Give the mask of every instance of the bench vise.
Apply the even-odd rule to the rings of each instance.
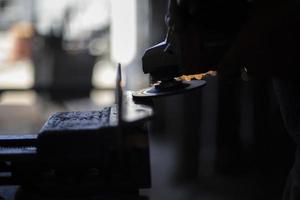
[[[146,122],[152,117],[153,112],[152,108],[145,105],[137,104],[132,101],[132,95],[129,91],[124,95],[120,85],[122,80],[119,77],[117,84],[116,95],[117,103],[113,105],[96,111],[78,112],[63,112],[57,113],[50,117],[38,134],[26,135],[0,135],[0,185],[20,185],[28,190],[54,196],[64,194],[72,196],[77,196],[96,193],[105,194],[138,194],[138,190],[142,188],[149,188],[151,184],[150,171],[148,136]]]

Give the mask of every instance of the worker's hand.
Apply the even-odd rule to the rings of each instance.
[[[208,71],[216,70],[217,64],[216,60],[218,60],[220,56],[220,49],[217,53],[216,48],[207,46],[205,45],[205,41],[203,41],[201,35],[201,31],[195,27],[189,27],[179,33],[179,38],[181,50],[181,65],[183,70],[182,74],[195,74],[204,73]],[[216,52],[210,52],[214,50]]]
[[[250,75],[263,77],[270,76],[276,76],[280,78],[285,78],[296,77],[298,73],[297,69],[300,65],[300,55],[299,51],[300,41],[300,13],[299,15],[300,4],[295,1],[274,1],[270,7],[268,0],[256,3],[256,10],[248,20],[241,28],[235,39],[230,37],[223,45],[212,45],[205,39],[205,35],[199,26],[190,21],[188,26],[177,31],[180,43],[183,72],[187,74],[201,73],[218,68],[219,74],[223,79],[232,79],[239,78],[241,69],[246,69]],[[228,45],[232,38],[236,41],[231,40],[231,46]],[[179,23],[179,27],[184,23]]]
[[[178,38],[178,42],[179,50],[180,66],[182,69],[182,74],[198,74],[217,69],[218,64],[228,50],[232,43],[232,40],[236,38],[236,34],[240,28],[240,25],[244,22],[246,14],[246,9],[245,4],[240,1],[221,1],[217,0],[205,1],[187,1],[169,0],[169,10],[166,18],[166,22],[169,28],[173,30],[174,38]]]
[[[186,1],[169,0],[169,4],[168,13],[166,16],[166,23],[168,26],[168,31],[166,41],[169,45],[168,44],[168,49],[171,53],[174,52],[178,57],[179,62],[178,64],[181,69],[181,73],[186,75],[191,74],[195,74],[204,73],[211,70],[215,70],[217,65],[211,63],[211,52],[209,52],[210,48],[204,45],[204,41],[202,36],[203,32],[199,26],[199,24],[197,20],[193,18],[189,18],[186,16],[189,10],[188,2]]]
[[[165,51],[166,53],[175,54],[178,59],[178,64],[181,70],[180,73],[185,75],[205,73],[209,71],[213,71],[217,70],[218,64],[224,56],[224,55],[228,50],[232,42],[230,38],[227,39],[210,41],[204,40],[203,31],[195,26],[187,27],[183,30],[175,32],[169,29],[166,41],[168,45]]]

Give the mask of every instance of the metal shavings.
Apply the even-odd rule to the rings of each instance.
[[[183,75],[178,78],[181,80],[187,81],[196,80],[201,80],[207,77],[212,76],[216,76],[217,74],[217,72],[215,71],[207,71],[209,72],[199,74],[187,75]]]

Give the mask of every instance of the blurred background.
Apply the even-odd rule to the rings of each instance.
[[[163,40],[166,32],[164,17],[167,10],[167,0],[0,0],[0,133],[9,134],[37,133],[48,118],[57,111],[94,110],[110,105],[114,102],[115,71],[117,63],[122,63],[126,89],[135,90],[148,86],[149,78],[142,73],[141,58],[145,49]],[[281,199],[286,177],[293,161],[294,144],[286,133],[272,87],[271,80],[265,79],[256,79],[246,82],[240,81],[225,85],[219,82],[216,77],[207,78],[207,85],[199,91],[187,94],[156,100],[154,104],[157,112],[156,119],[149,125],[150,137],[151,165],[153,186],[151,190],[142,191],[152,199],[203,199],[207,200],[228,199]]]
[[[20,121],[29,120],[24,124],[36,121],[31,118],[37,117],[42,123],[54,111],[42,112],[34,109],[48,108],[62,110],[72,106],[76,98],[76,104],[80,103],[84,107],[77,106],[73,109],[91,109],[96,106],[110,105],[114,102],[115,70],[117,63],[122,63],[126,88],[135,89],[145,87],[149,79],[143,75],[141,67],[141,57],[145,48],[149,46],[149,12],[150,2],[146,0],[142,1],[129,0],[123,1],[111,0],[0,0],[0,77],[1,105],[5,105],[5,109],[9,109],[5,117],[8,121],[15,120]],[[18,119],[7,115],[14,115],[15,111],[28,108],[25,120],[23,115]],[[4,128],[10,123],[3,123],[1,132],[19,132],[16,126]],[[35,128],[23,127],[21,132],[32,131],[37,131],[41,124],[38,123]],[[43,106],[49,102],[51,106]]]

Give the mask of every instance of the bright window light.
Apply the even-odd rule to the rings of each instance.
[[[111,7],[112,11],[111,18],[111,42],[112,50],[111,54],[112,56],[112,60],[116,62],[120,62],[125,65],[130,63],[134,58],[136,54],[137,49],[137,7],[136,9],[137,0],[111,0]]]
[[[115,86],[115,79],[116,73],[115,68],[110,62],[106,61],[98,61],[94,67],[94,70],[92,78],[92,84],[97,87],[102,88],[114,88]]]
[[[0,105],[22,105],[27,106],[34,105],[36,102],[37,98],[37,94],[33,91],[32,91],[28,90],[30,91],[16,92],[4,92],[1,97],[1,100]]]
[[[25,61],[17,61],[19,62],[12,64],[14,65],[6,64],[7,65],[2,64],[0,67],[0,88],[13,88],[13,89],[17,88],[28,89],[34,86],[34,70],[31,61],[27,61],[23,60]]]
[[[115,101],[115,93],[116,92],[107,90],[108,91],[103,90],[101,91],[97,90],[93,90],[90,95],[90,97],[93,103],[98,106],[108,106],[112,105]]]

